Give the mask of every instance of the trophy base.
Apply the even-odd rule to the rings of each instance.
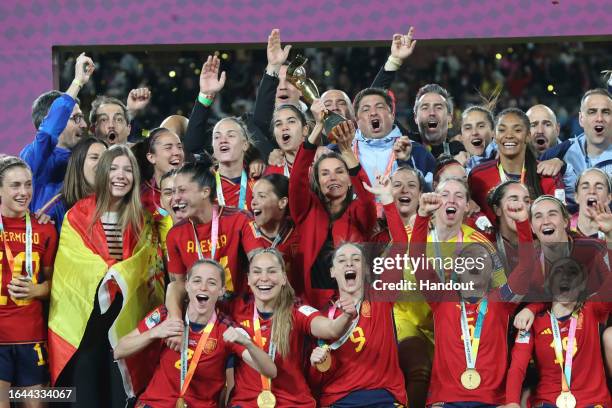
[[[326,135],[330,143],[336,143],[331,133],[332,129],[339,124],[347,120],[347,119],[340,115],[334,112],[329,111],[325,117],[323,121],[324,129]]]

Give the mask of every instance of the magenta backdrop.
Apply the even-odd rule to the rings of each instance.
[[[85,52],[88,45],[264,43],[271,28],[281,28],[283,42],[369,41],[390,39],[394,32],[404,30],[409,25],[416,26],[418,39],[436,39],[569,36],[599,36],[612,34],[612,2],[603,0],[560,0],[558,5],[549,0],[431,0],[418,2],[406,0],[367,1],[363,0],[310,0],[294,1],[272,0],[219,0],[214,2],[191,0],[114,0],[92,1],[66,0],[3,0],[0,4],[1,59],[0,72],[0,128],[2,132],[1,152],[14,154],[33,137],[34,131],[30,116],[31,103],[39,94],[52,88],[52,45],[82,45]]]

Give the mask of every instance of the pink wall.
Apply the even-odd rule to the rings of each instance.
[[[30,116],[31,102],[41,93],[52,88],[52,45],[82,45],[85,52],[88,45],[129,44],[202,44],[229,43],[264,43],[271,28],[280,28],[284,42],[389,40],[394,32],[404,30],[409,25],[416,26],[418,39],[446,39],[500,37],[598,36],[612,34],[612,3],[600,0],[560,0],[558,5],[549,0],[433,0],[423,1],[395,0],[375,1],[351,0],[305,0],[300,2],[284,0],[161,0],[106,0],[90,1],[68,0],[5,0],[0,3],[0,112],[0,128],[3,133],[0,152],[16,154],[35,134]]]

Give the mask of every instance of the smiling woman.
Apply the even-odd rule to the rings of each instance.
[[[537,175],[537,160],[530,144],[531,138],[529,117],[522,111],[515,108],[508,108],[499,113],[496,119],[495,138],[498,148],[499,156],[498,160],[492,160],[479,165],[472,170],[469,177],[469,184],[474,200],[491,221],[495,222],[496,216],[487,202],[487,195],[493,188],[502,182],[510,179],[519,181],[527,187],[532,199],[544,194],[554,195],[564,199],[564,192],[562,178],[558,175],[554,177]]]
[[[141,208],[139,192],[140,175],[135,158],[126,146],[116,144],[100,155],[94,182],[94,194],[78,201],[65,216],[62,231],[62,239],[57,258],[59,272],[55,277],[52,289],[49,321],[52,376],[53,382],[67,386],[77,386],[83,396],[77,399],[77,406],[90,406],[93,401],[105,407],[124,406],[127,393],[133,393],[141,384],[129,364],[122,364],[123,376],[129,379],[125,388],[119,371],[120,367],[113,362],[110,355],[111,345],[124,334],[125,327],[133,327],[149,310],[163,300],[163,287],[156,276],[159,259],[157,237],[152,232],[152,220]],[[146,299],[132,300],[143,293],[147,293]],[[89,267],[82,268],[85,261]]]
[[[42,301],[49,298],[50,282],[57,241],[57,234],[51,224],[41,225],[28,213],[28,206],[32,198],[32,174],[26,163],[15,157],[8,156],[0,159],[0,234],[2,241],[0,252],[0,394],[7,393],[10,387],[24,387],[39,388],[48,382],[48,367],[45,354],[47,336]],[[21,367],[18,374],[13,367]]]

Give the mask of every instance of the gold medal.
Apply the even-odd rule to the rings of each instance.
[[[184,399],[185,398],[179,397],[176,403],[176,408],[187,408],[187,406]]]
[[[474,369],[466,369],[461,376],[461,383],[463,387],[469,390],[473,390],[478,388],[481,382],[481,378],[479,373]]]
[[[331,359],[331,354],[327,348],[326,346],[326,353],[325,358],[322,362],[318,363],[315,365],[318,371],[322,372],[323,373],[328,371],[331,367],[332,357]]]
[[[571,392],[569,391],[564,391],[557,397],[556,402],[556,406],[559,408],[575,408],[577,402],[575,398]]]
[[[276,404],[276,399],[274,395],[271,391],[267,390],[263,390],[258,396],[257,400],[257,404],[259,408],[274,408]]]

